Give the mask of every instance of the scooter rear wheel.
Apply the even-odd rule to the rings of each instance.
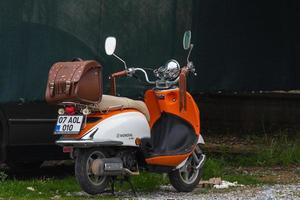
[[[75,175],[82,189],[89,194],[93,195],[98,194],[104,192],[104,191],[107,186],[109,182],[109,178],[106,176],[98,176],[92,173],[91,169],[91,165],[93,161],[93,160],[106,157],[106,153],[102,149],[96,148],[92,148],[90,149],[79,149],[76,159],[75,164]]]
[[[190,156],[184,165],[180,168],[173,171],[172,171],[168,174],[171,185],[179,192],[191,192],[198,184],[202,176],[202,168],[196,169],[197,164],[196,163],[192,156]]]

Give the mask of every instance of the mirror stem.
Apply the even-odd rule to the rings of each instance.
[[[189,60],[189,59],[191,52],[193,48],[193,43],[192,45],[191,43],[190,48],[187,58],[187,63],[191,62]]]
[[[115,54],[113,53],[112,55],[114,56],[122,62],[123,62],[125,69],[126,71],[127,69],[127,67],[126,62]]]

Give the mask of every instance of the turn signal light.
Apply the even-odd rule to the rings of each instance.
[[[137,146],[141,145],[141,139],[140,138],[136,138],[135,141],[135,143]]]
[[[85,115],[89,115],[91,112],[88,108],[84,108],[82,111],[83,114]]]
[[[60,108],[58,111],[59,116],[60,115],[63,115],[65,112],[64,108]]]

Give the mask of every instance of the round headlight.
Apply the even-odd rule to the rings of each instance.
[[[170,81],[175,79],[179,76],[180,70],[180,66],[178,62],[176,60],[172,59],[173,60],[170,60],[163,66],[154,71],[155,75],[159,78],[163,80],[170,80]]]

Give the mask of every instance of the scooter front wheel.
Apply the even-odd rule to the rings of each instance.
[[[75,163],[75,175],[82,189],[89,194],[93,195],[98,194],[103,192],[107,186],[109,182],[109,178],[106,176],[98,176],[92,173],[91,166],[93,161],[97,159],[105,158],[106,157],[106,153],[102,149],[96,148],[93,148],[89,149],[79,149],[78,152]]]
[[[202,167],[198,168],[197,167],[198,165],[192,155],[187,159],[187,160],[185,164],[180,168],[173,171],[172,171],[168,174],[171,185],[179,192],[191,192],[198,184],[201,178],[202,174]]]

